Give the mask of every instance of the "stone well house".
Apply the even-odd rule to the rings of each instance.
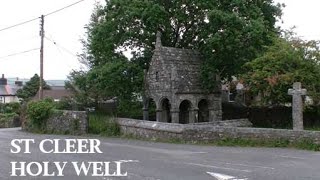
[[[208,122],[220,120],[222,116],[221,99],[221,92],[218,88],[210,93],[206,93],[201,87],[200,80],[200,70],[202,62],[202,58],[200,53],[194,50],[188,49],[182,49],[162,46],[161,41],[161,33],[157,33],[156,47],[148,70],[145,74],[145,93],[143,113],[145,121],[149,119],[149,113],[148,113],[150,101],[154,101],[156,105],[156,118],[158,122],[180,123],[182,124],[202,122]]]

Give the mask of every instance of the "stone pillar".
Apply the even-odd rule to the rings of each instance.
[[[289,89],[288,91],[288,94],[293,96],[292,101],[292,110],[293,126],[293,130],[303,130],[303,105],[302,96],[305,95],[306,95],[307,90],[305,89],[301,89],[301,83],[299,82],[295,82],[293,85],[293,89]]]
[[[162,122],[162,109],[156,109],[156,121],[158,122]]]
[[[179,109],[172,109],[171,112],[172,123],[179,123]]]
[[[190,124],[195,123],[197,123],[197,121],[196,117],[197,119],[198,109],[191,109],[189,113],[189,122]]]

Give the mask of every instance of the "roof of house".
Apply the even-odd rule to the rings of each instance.
[[[65,89],[51,89],[49,90],[43,90],[43,97],[46,98],[61,99],[66,97],[70,97],[73,96],[73,92],[69,90]],[[39,90],[34,98],[35,100],[38,96],[39,97]]]
[[[0,96],[15,96],[17,91],[18,90],[22,88],[21,86],[11,85],[0,85]]]

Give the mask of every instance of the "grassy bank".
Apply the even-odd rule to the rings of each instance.
[[[89,134],[95,134],[104,136],[113,137],[120,136],[120,128],[116,123],[112,117],[106,114],[97,112],[95,112],[89,114]]]

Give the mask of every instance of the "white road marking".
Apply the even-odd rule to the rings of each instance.
[[[187,165],[192,165],[197,166],[209,168],[221,169],[228,170],[238,171],[245,172],[249,173],[253,171],[249,170],[243,169],[245,170],[232,168],[223,167],[208,165],[201,164],[191,163],[183,163]]]
[[[277,157],[288,158],[295,159],[304,160],[308,160],[305,158],[300,157],[288,156],[284,156],[282,155]]]
[[[206,173],[214,177],[218,180],[247,180],[247,178],[243,179],[239,179],[233,176],[222,174],[220,173],[208,172]]]

